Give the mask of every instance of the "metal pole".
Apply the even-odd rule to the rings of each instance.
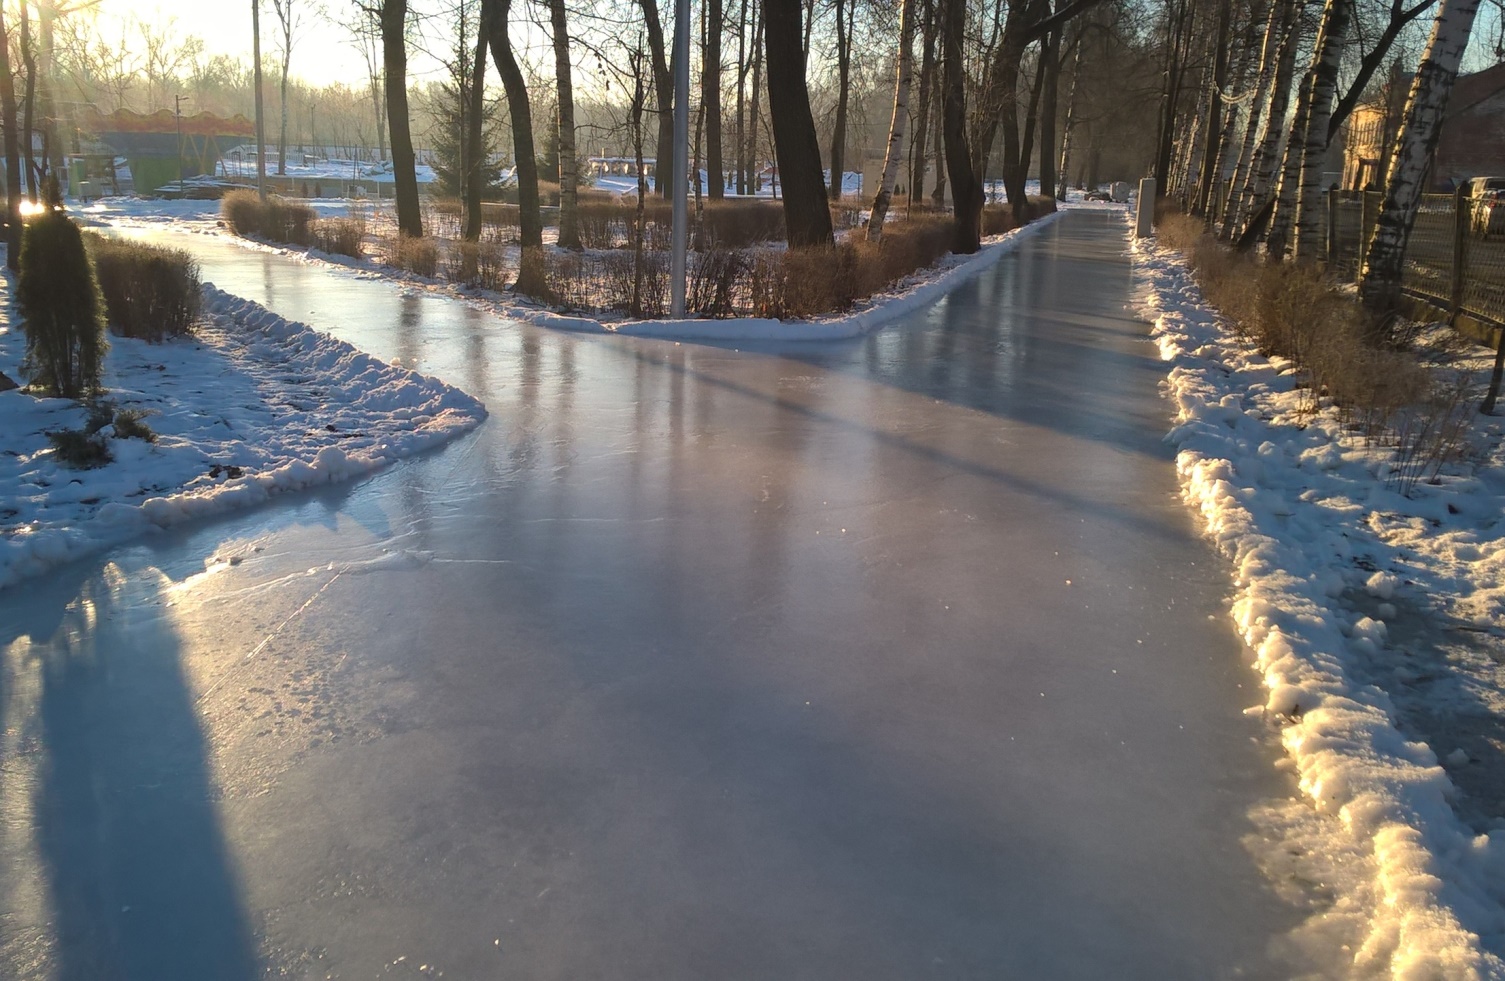
[[[687,203],[688,139],[690,0],[676,0],[676,15],[674,40],[676,61],[674,119],[672,212],[671,315],[677,318],[685,317],[687,266],[686,259],[688,207]]]
[[[260,198],[264,201],[266,197],[265,174],[265,162],[263,149],[264,123],[259,28],[259,0],[252,0],[254,81],[255,90],[254,97],[255,110],[257,187]]]

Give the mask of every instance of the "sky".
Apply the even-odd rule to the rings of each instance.
[[[252,48],[252,20],[250,0],[102,0],[97,9],[102,18],[120,21],[134,17],[155,25],[175,21],[175,35],[180,38],[195,34],[203,39],[210,54],[228,54],[250,60]],[[290,75],[318,85],[340,82],[362,85],[366,72],[363,59],[350,42],[348,33],[314,11],[326,7],[332,15],[341,16],[351,7],[349,0],[328,0],[324,3],[295,0],[295,9],[300,10],[303,27],[295,39]],[[264,54],[273,50],[277,24],[271,0],[261,0],[262,45]],[[411,68],[412,75],[433,67],[415,61]]]

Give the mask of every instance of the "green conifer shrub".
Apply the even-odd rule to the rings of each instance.
[[[17,299],[26,337],[26,351],[22,367],[31,385],[48,394],[79,400],[99,390],[103,356],[108,347],[104,332],[104,305],[80,231],[62,210],[61,196],[54,179],[43,191],[48,208],[26,226],[22,248]]]

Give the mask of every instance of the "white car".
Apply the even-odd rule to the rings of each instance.
[[[1505,177],[1478,177],[1469,181],[1470,213],[1470,227],[1473,234],[1486,239],[1505,232]]]

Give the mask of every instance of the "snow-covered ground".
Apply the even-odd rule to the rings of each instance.
[[[1330,405],[1313,412],[1290,364],[1265,358],[1235,337],[1206,305],[1178,254],[1143,241],[1134,246],[1146,314],[1170,370],[1166,388],[1178,412],[1173,432],[1184,496],[1235,569],[1233,620],[1251,648],[1266,690],[1263,703],[1250,708],[1276,728],[1309,802],[1300,812],[1265,814],[1261,823],[1287,840],[1274,872],[1325,883],[1334,903],[1307,927],[1312,943],[1349,945],[1358,974],[1413,978],[1505,978],[1505,672],[1505,420],[1474,416],[1469,455],[1402,495],[1393,448],[1368,445]],[[1468,372],[1482,385],[1490,354],[1433,331],[1438,371]]]
[[[276,316],[254,304],[206,287],[207,315],[193,337],[156,344],[112,336],[105,374],[106,399],[119,408],[142,411],[156,441],[117,437],[112,426],[101,430],[114,460],[95,469],[74,469],[61,462],[46,433],[85,426],[88,410],[71,400],[37,398],[14,389],[0,395],[0,587],[154,528],[263,501],[278,492],[348,479],[459,435],[485,418],[483,404],[461,391],[401,367],[384,364],[332,337]],[[1,285],[0,371],[19,381],[25,341],[12,307],[8,280]]]

